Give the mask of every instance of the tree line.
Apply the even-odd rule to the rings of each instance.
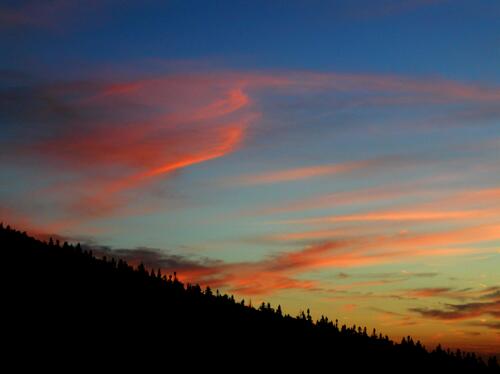
[[[341,325],[323,315],[314,322],[309,309],[294,316],[284,313],[280,305],[276,307],[264,302],[257,307],[208,287],[203,289],[197,284],[183,284],[175,274],[162,274],[161,269],[147,269],[142,263],[135,267],[120,259],[95,256],[90,249],[52,239],[46,242],[31,237],[25,233],[0,224],[0,236],[5,320],[16,329],[7,335],[15,352],[36,355],[44,352],[50,339],[54,351],[79,360],[100,357],[141,357],[145,360],[179,365],[186,369],[198,367],[228,369],[228,365],[248,365],[256,369],[260,368],[282,370],[305,368],[310,371],[341,372],[348,370],[383,370],[387,372],[418,372],[499,373],[500,369],[495,356],[485,360],[473,353],[443,349],[440,345],[431,351],[410,336],[397,343],[374,329],[368,332],[366,327]]]

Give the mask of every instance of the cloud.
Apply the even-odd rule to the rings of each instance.
[[[482,299],[500,299],[500,286],[495,286],[493,287],[489,287],[483,290],[482,291],[482,295],[479,297]]]
[[[483,316],[489,316],[495,319],[500,319],[500,297],[498,293],[499,288],[498,285],[484,289],[470,291],[463,296],[475,299],[473,302],[458,304],[445,304],[444,309],[416,308],[411,308],[410,311],[417,313],[424,317],[443,320],[466,320],[476,318]]]
[[[369,212],[365,214],[330,216],[305,219],[304,222],[310,223],[333,222],[363,220],[367,221],[400,220],[426,220],[479,218],[496,215],[496,211],[500,197],[500,189],[495,187],[450,190],[449,182],[454,180],[446,177],[432,177],[412,182],[391,184],[322,194],[280,202],[246,210],[239,213],[244,216],[253,216],[272,215],[295,212],[305,212],[313,210],[346,206],[355,207],[374,203],[397,202],[401,199],[408,199],[413,198],[426,199],[421,204],[398,211],[389,211]],[[399,163],[386,163],[380,162],[377,167],[366,169],[364,173],[371,171],[378,172],[390,172],[401,166],[408,168],[416,165],[419,161],[402,158]],[[434,210],[438,201],[440,210]],[[424,207],[430,215],[426,216]],[[460,207],[464,207],[463,210],[456,211]],[[295,223],[301,223],[300,218]],[[247,181],[251,183],[249,176]]]
[[[500,321],[484,321],[480,322],[474,321],[470,321],[472,322],[468,322],[468,324],[473,326],[484,327],[494,330],[500,330]]]
[[[341,272],[337,274],[336,277],[338,279],[343,279],[350,278],[350,275],[346,273],[342,272]]]
[[[465,245],[469,244],[498,239],[499,232],[495,226],[481,226],[470,228],[434,233],[402,234],[384,236],[380,235],[359,235],[352,238],[338,238],[307,245],[300,250],[280,254],[259,263],[252,264],[250,268],[255,268],[258,274],[263,268],[265,273],[272,271],[273,275],[279,273],[290,276],[328,269],[337,269],[368,266],[402,262],[413,261],[417,258],[444,257],[450,256],[467,255],[480,252]],[[448,290],[444,289],[422,289],[409,292],[411,297],[436,295],[440,293],[449,297],[458,298],[463,296],[461,292]],[[418,277],[434,277],[435,273],[406,273],[397,274],[403,280],[413,276]],[[386,276],[386,282],[392,279]],[[401,296],[408,297],[408,292]]]
[[[489,249],[473,249],[480,243],[491,243],[500,238],[495,218],[498,216],[499,208],[496,197],[498,192],[495,187],[486,189],[468,190],[434,196],[428,201],[395,209],[387,209],[356,213],[267,221],[267,224],[274,223],[286,226],[287,231],[268,234],[260,238],[263,243],[284,245],[297,244],[312,244],[342,239],[350,242],[351,250],[368,254],[384,249],[386,260],[402,258],[407,254],[422,254],[436,250],[444,255],[449,249],[464,254],[481,253]],[[335,194],[331,194],[332,204],[336,204]],[[381,260],[381,254],[376,254],[373,259]],[[325,200],[323,208],[329,207]],[[304,229],[303,225],[314,227]],[[428,190],[422,193],[425,197]],[[353,196],[357,195],[355,190]]]
[[[462,300],[462,301],[467,299],[476,301],[493,300],[500,299],[500,292],[499,287],[494,286],[492,287],[484,288],[477,290],[470,288],[459,289],[447,287],[440,287],[420,288],[402,291],[401,295],[405,297],[416,298],[444,298]]]
[[[469,253],[473,252],[469,246],[478,243],[495,241],[500,238],[499,228],[497,224],[478,223],[473,221],[455,228],[445,228],[429,230],[394,230],[394,224],[389,222],[388,230],[383,230],[384,226],[377,225],[373,226],[358,225],[320,230],[304,231],[269,235],[264,238],[267,242],[298,243],[323,243],[340,239],[350,244],[352,248],[368,252],[383,248],[387,251],[395,254],[409,252],[414,253],[440,249],[443,251],[456,249],[458,252]]]
[[[391,169],[404,166],[408,166],[416,161],[403,160],[398,157],[392,157],[388,156],[375,159],[356,161],[352,161],[341,163],[325,165],[316,165],[303,167],[278,170],[254,174],[244,175],[229,178],[226,182],[221,183],[233,186],[248,186],[274,184],[278,183],[309,179],[326,176],[330,176],[340,174],[350,174],[354,172],[359,171],[366,173],[375,171],[379,169]]]
[[[167,176],[194,165],[221,158],[238,150],[244,142],[248,126],[259,114],[250,108],[251,102],[244,90],[246,83],[237,77],[218,80],[210,76],[175,76],[129,82],[82,82],[44,83],[34,82],[24,87],[4,87],[0,92],[0,104],[9,110],[3,112],[6,122],[16,124],[14,141],[3,144],[8,151],[3,156],[5,161],[28,166],[35,157],[48,175],[65,176],[64,181],[44,190],[45,195],[67,200],[63,207],[70,214],[83,220],[108,216],[118,213],[129,204],[129,191],[144,187],[160,176]],[[38,124],[35,132],[30,123]],[[27,126],[18,127],[19,121]]]
[[[87,208],[91,207],[98,217],[101,214],[107,215],[128,202],[120,195],[128,190],[137,188],[162,175],[168,175],[185,168],[219,158],[231,153],[238,149],[244,138],[246,123],[241,122],[200,130],[159,133],[142,128],[139,134],[131,134],[129,139],[126,131],[119,131],[120,135],[116,137],[107,131],[103,134],[73,141],[66,139],[58,139],[59,144],[43,144],[49,147],[42,153],[46,156],[53,151],[55,157],[67,153],[72,155],[64,159],[64,164],[74,158],[74,166],[80,169],[98,164],[102,168],[118,168],[123,165],[131,170],[127,175],[118,175],[112,179],[94,176],[86,182],[79,182],[79,186],[74,186],[73,192],[83,189],[84,196],[71,205],[71,210],[76,214],[83,215],[90,212]]]
[[[0,76],[0,102],[2,125],[6,135],[1,144],[3,149],[1,162],[30,170],[36,159],[37,170],[30,178],[43,173],[44,183],[53,179],[53,185],[38,192],[55,207],[66,222],[68,217],[80,216],[82,222],[98,218],[121,216],[130,208],[136,190],[145,190],[159,177],[170,177],[190,167],[225,157],[248,145],[249,132],[255,137],[258,122],[264,115],[261,97],[306,97],[320,92],[333,99],[343,95],[350,97],[409,97],[417,103],[491,103],[500,100],[500,88],[436,79],[418,79],[399,76],[302,72],[257,72],[217,71],[213,72],[170,72],[153,76],[123,77],[110,76],[105,79],[51,80],[4,72]],[[233,181],[237,186],[290,182],[329,175],[386,170],[413,164],[415,160],[392,157],[382,157],[373,159],[294,167],[235,177]],[[347,192],[338,196],[340,203],[363,197]],[[385,101],[376,105],[393,105]],[[288,209],[300,209],[299,205]],[[320,200],[309,203],[321,204]]]
[[[320,284],[316,281],[296,279],[294,275],[307,264],[300,259],[298,254],[283,254],[269,257],[260,261],[252,262],[228,263],[222,261],[203,259],[195,259],[188,256],[173,255],[157,249],[141,248],[129,250],[118,250],[105,247],[94,247],[97,254],[122,258],[133,264],[143,263],[153,269],[162,269],[163,273],[176,271],[181,279],[185,281],[213,287],[223,287],[231,292],[243,295],[266,295],[275,293],[282,290],[295,289],[317,290]]]
[[[417,298],[440,297],[449,297],[450,293],[452,289],[448,287],[435,287],[431,288],[422,288],[410,290],[406,291],[405,293],[408,297]]]
[[[327,216],[311,218],[278,221],[278,223],[288,224],[292,223],[294,224],[327,223],[350,222],[355,222],[386,221],[428,221],[443,220],[468,219],[479,218],[495,214],[495,212],[475,211],[431,211],[405,210],[400,211],[392,211],[376,212],[361,214],[338,215],[332,216]]]
[[[352,278],[358,278],[381,279],[394,279],[392,278],[400,279],[421,278],[431,278],[435,277],[440,274],[436,272],[411,272],[404,270],[397,272],[372,273],[353,273],[351,274],[342,272],[338,273],[336,277],[339,279]]]
[[[132,249],[114,249],[104,246],[88,245],[84,245],[84,247],[92,250],[94,254],[101,257],[103,256],[123,259],[132,266],[136,266],[142,263],[147,268],[154,270],[161,269],[164,274],[172,274],[177,271],[184,279],[192,279],[194,280],[215,277],[219,274],[220,270],[224,265],[221,261],[214,260],[206,258],[196,258],[188,256],[184,256],[170,253],[164,250],[143,247]]]
[[[351,304],[346,304],[342,305],[341,310],[344,312],[348,312],[348,313],[353,311],[357,309],[359,305],[350,303]]]
[[[436,272],[414,272],[402,271],[402,274],[410,277],[425,278],[430,278],[435,277],[440,274]]]
[[[490,315],[496,318],[500,318],[500,301],[496,301],[492,302],[460,304],[456,305],[448,303],[446,309],[411,308],[410,311],[420,314],[422,317],[445,320],[462,320],[474,318],[484,315]]]
[[[286,274],[272,271],[270,263],[266,260],[258,262],[228,263],[218,260],[171,254],[163,250],[147,248],[125,249],[114,249],[95,245],[90,247],[97,255],[121,258],[133,265],[143,264],[147,267],[153,269],[161,269],[164,274],[177,272],[180,279],[184,281],[212,287],[224,287],[230,291],[243,295],[265,295],[288,289],[315,289],[318,283],[314,281],[294,279]]]
[[[267,256],[260,260],[251,262],[227,262],[217,261],[210,263],[205,261],[201,263],[189,259],[183,262],[181,257],[176,257],[174,262],[170,256],[163,258],[159,252],[154,255],[146,253],[146,257],[150,266],[154,268],[162,268],[168,271],[178,271],[180,278],[189,282],[216,287],[222,287],[231,292],[243,295],[267,295],[290,289],[316,291],[327,290],[321,282],[305,278],[303,274],[326,269],[335,269],[365,266],[380,264],[418,257],[459,255],[465,252],[461,249],[445,249],[437,248],[410,250],[391,249],[379,250],[385,246],[377,246],[375,250],[367,251],[361,246],[362,240],[355,241],[338,240],[318,244],[310,245],[295,251],[283,252]],[[357,282],[344,286],[348,289],[354,287],[373,286],[396,282],[400,280],[399,278]],[[131,258],[136,259],[141,257],[142,252],[122,252]],[[416,276],[433,276],[433,273],[416,273]],[[401,279],[406,279],[410,275],[402,273]],[[179,263],[182,270],[173,268]]]
[[[243,212],[242,215],[269,215],[285,213],[337,207],[344,206],[354,206],[373,203],[376,202],[395,201],[401,198],[409,198],[417,196],[422,197],[432,197],[436,196],[441,197],[450,191],[441,191],[429,188],[430,184],[436,185],[440,182],[435,178],[418,181],[405,183],[395,183],[388,185],[377,186],[352,190],[340,191],[291,200],[282,203],[278,203],[255,209]],[[374,171],[382,172],[383,171],[389,172],[394,170],[393,166],[398,166],[389,164],[385,168],[381,166]],[[410,162],[405,166],[410,167],[415,162]]]
[[[500,88],[493,86],[485,86],[465,83],[437,78],[433,79],[428,78],[418,79],[394,75],[350,74],[323,73],[292,74],[294,86],[303,84],[304,89],[313,90],[340,92],[349,92],[358,93],[357,97],[368,97],[374,93],[379,94],[376,105],[387,106],[393,104],[400,105],[403,99],[412,104],[424,103],[429,104],[439,104],[463,102],[490,103],[498,102],[500,98]]]

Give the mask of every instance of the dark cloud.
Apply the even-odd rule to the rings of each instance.
[[[476,321],[468,323],[469,325],[481,327],[486,327],[490,329],[497,330],[500,332],[500,321],[491,321],[477,322]]]
[[[402,317],[407,317],[407,316],[401,313],[396,312],[392,311],[377,307],[370,307],[369,309],[376,312],[385,314],[393,316]]]
[[[444,304],[444,307],[440,309],[436,308],[422,308],[420,307],[408,309],[412,312],[417,313],[424,317],[443,320],[462,320],[474,318],[481,316],[490,316],[494,318],[500,318],[500,286],[493,286],[477,290],[472,288],[453,289],[447,287],[425,288],[405,291],[409,294],[419,298],[424,297],[444,297],[462,300],[468,299],[470,302],[458,304]]]
[[[490,329],[495,330],[499,330],[500,333],[500,321],[492,321],[490,322],[476,322],[472,324],[475,326],[480,326],[487,327]]]
[[[0,130],[5,131],[15,131],[16,138],[30,146],[32,140],[55,137],[67,133],[86,133],[104,122],[108,127],[115,126],[132,121],[146,118],[145,112],[147,108],[142,104],[135,103],[126,99],[119,101],[112,99],[104,100],[107,90],[112,89],[113,85],[111,81],[94,79],[62,80],[53,79],[49,80],[19,70],[0,70]]]
[[[490,287],[483,290],[484,294],[479,298],[483,299],[500,299],[500,287],[496,286],[492,287]]]
[[[398,272],[376,273],[362,273],[350,274],[342,272],[337,274],[335,277],[339,279],[352,278],[382,279],[392,279],[397,278],[406,279],[415,277],[416,278],[431,278],[435,277],[440,274],[436,272],[410,272],[404,271],[406,272]]]
[[[433,272],[422,272],[420,273],[409,273],[413,275],[411,276],[422,278],[429,278],[434,277],[438,275],[439,275],[439,273]]]
[[[448,295],[452,289],[448,287],[433,287],[429,288],[420,288],[404,291],[410,296],[422,297],[426,297],[439,296]]]
[[[98,256],[104,256],[123,259],[129,263],[136,265],[142,262],[147,268],[156,269],[160,269],[171,272],[176,271],[182,273],[212,273],[216,272],[219,267],[223,265],[222,261],[214,260],[206,258],[192,258],[188,256],[184,256],[170,253],[164,250],[153,248],[141,247],[133,249],[114,249],[104,246],[90,246],[84,245],[83,248],[90,249]]]
[[[351,277],[350,275],[346,273],[341,272],[339,273],[335,276],[338,279],[345,279]]]
[[[410,308],[409,311],[417,313],[423,317],[444,320],[456,320],[469,319],[484,315],[489,315],[495,318],[500,318],[500,300],[495,300],[495,301],[479,303],[479,302],[466,303],[462,304],[446,304],[444,309],[413,308]]]
[[[295,275],[308,263],[300,259],[303,254],[301,250],[290,257],[289,253],[269,257],[260,261],[228,263],[224,261],[179,254],[173,254],[167,251],[153,248],[115,249],[106,246],[90,245],[84,247],[92,250],[95,255],[122,259],[135,266],[143,263],[147,269],[161,269],[164,274],[177,272],[180,279],[187,282],[219,288],[224,288],[228,291],[246,295],[259,295],[270,294],[280,290],[297,289],[312,291],[325,291],[318,286],[318,282],[310,280],[296,279]],[[294,261],[294,256],[300,257],[298,261]]]
[[[0,90],[0,119],[3,122],[11,122],[22,121],[23,124],[35,122],[40,123],[58,123],[76,118],[77,113],[74,107],[66,102],[56,95],[37,87],[23,86],[5,88]]]
[[[17,156],[31,147],[34,142],[57,136],[65,132],[80,132],[91,124],[106,118],[102,109],[95,105],[84,105],[85,99],[97,94],[103,85],[89,81],[59,82],[55,81],[47,82],[35,76],[20,71],[10,70],[1,70],[0,75],[0,129],[6,136],[4,146],[11,146]]]

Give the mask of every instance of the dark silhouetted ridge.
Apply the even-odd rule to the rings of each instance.
[[[207,288],[203,290],[197,285],[184,285],[173,275],[162,275],[160,271],[147,270],[141,265],[135,268],[120,259],[97,258],[88,250],[82,250],[81,246],[40,241],[3,225],[0,229],[0,240],[4,294],[2,303],[5,314],[6,339],[10,352],[31,361],[35,357],[45,363],[60,362],[62,358],[71,362],[74,368],[104,359],[122,365],[132,361],[158,364],[166,373],[181,366],[188,372],[201,368],[208,372],[233,372],[250,370],[282,372],[300,368],[305,372],[339,373],[364,371],[385,372],[498,373],[499,369],[495,359],[485,362],[473,354],[437,349],[430,352],[409,337],[397,344],[386,337],[357,326],[341,326],[325,317],[314,323],[308,312],[295,317],[283,314],[280,307],[274,308],[267,303],[256,308]]]

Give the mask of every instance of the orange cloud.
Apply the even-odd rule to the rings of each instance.
[[[246,175],[228,178],[227,184],[232,185],[243,185],[248,186],[266,184],[272,184],[293,181],[315,178],[329,175],[344,174],[360,171],[371,172],[381,168],[385,169],[399,167],[403,165],[408,166],[416,162],[412,160],[407,160],[397,157],[388,156],[369,160],[353,161],[341,163],[324,165],[317,165],[279,170],[275,170],[268,172]]]
[[[73,224],[92,218],[108,216],[127,207],[128,201],[127,191],[138,188],[163,175],[168,175],[191,166],[223,157],[237,150],[243,144],[249,124],[260,114],[251,108],[251,101],[244,91],[245,84],[227,79],[220,81],[214,78],[186,77],[186,83],[178,76],[164,78],[97,86],[99,92],[93,93],[94,86],[84,89],[68,86],[52,89],[68,95],[74,90],[76,99],[74,105],[79,111],[88,112],[110,113],[109,122],[93,122],[77,119],[69,130],[56,131],[49,139],[40,140],[19,151],[29,158],[36,154],[67,174],[76,176],[75,182],[60,184],[44,189],[46,194],[72,194],[67,204],[72,216],[80,217]],[[134,107],[133,116],[129,121],[129,107]],[[63,227],[68,228],[68,219]]]
[[[266,294],[289,288],[316,290],[322,290],[322,285],[318,282],[309,283],[303,280],[295,282],[297,276],[310,272],[330,268],[341,268],[367,266],[408,261],[418,258],[441,257],[473,254],[478,253],[477,249],[466,247],[467,244],[500,239],[500,227],[492,225],[475,227],[462,230],[452,230],[439,233],[403,234],[391,236],[361,236],[350,239],[334,239],[320,243],[308,245],[297,251],[282,253],[257,262],[245,263],[227,264],[219,269],[218,285],[223,286],[243,294],[246,292],[255,294],[262,293]],[[438,290],[421,290],[421,295],[437,294]],[[384,284],[378,281],[374,283],[365,283],[369,285]],[[207,279],[196,279],[202,283],[206,283]],[[257,288],[252,288],[252,284],[257,284]],[[277,284],[282,286],[274,288]]]
[[[365,163],[361,162],[353,162],[344,164],[314,166],[299,168],[275,171],[261,174],[249,175],[233,178],[231,179],[230,184],[243,185],[248,185],[271,184],[277,183],[311,178],[315,177],[345,173],[365,167]]]
[[[342,191],[293,200],[277,204],[243,212],[244,215],[268,215],[310,210],[349,205],[360,205],[375,202],[393,201],[401,197],[410,198],[416,196],[428,197],[441,196],[450,192],[446,191],[433,190],[428,187],[431,181],[427,180],[413,183],[393,184],[361,189],[357,190]]]
[[[64,206],[80,209],[91,204],[100,217],[113,212],[129,203],[125,191],[136,188],[160,175],[171,175],[176,171],[201,163],[223,157],[239,149],[244,142],[249,124],[261,115],[257,106],[259,93],[263,90],[271,91],[276,95],[307,95],[318,91],[335,94],[344,92],[385,96],[389,93],[396,97],[407,96],[423,102],[493,102],[500,98],[499,88],[448,81],[389,76],[301,72],[256,73],[252,72],[219,72],[215,73],[200,73],[168,74],[142,79],[101,82],[64,82],[26,88],[26,96],[16,96],[37,108],[49,97],[51,108],[44,108],[40,112],[28,110],[30,118],[46,125],[43,137],[19,142],[14,150],[16,161],[37,159],[40,166],[47,165],[57,174],[71,177],[71,183],[66,181],[52,189],[59,195],[74,196],[74,201],[64,202]],[[301,167],[241,176],[231,180],[236,184],[267,184],[357,172],[412,165],[414,160],[387,157],[377,159]],[[357,198],[344,193],[344,200]]]
[[[416,233],[404,233],[392,235],[360,234],[350,238],[345,238],[341,234],[326,241],[306,245],[299,250],[287,251],[268,256],[260,260],[231,263],[220,261],[205,262],[187,261],[178,256],[175,261],[168,257],[158,257],[148,265],[156,268],[160,267],[165,271],[176,271],[184,281],[215,287],[221,287],[229,291],[242,295],[266,295],[287,290],[332,291],[320,281],[306,278],[308,273],[328,269],[350,268],[411,261],[420,258],[442,257],[475,254],[481,251],[468,245],[500,239],[500,226],[493,224],[444,231]],[[449,297],[457,299],[471,296],[470,292],[457,291],[446,288],[428,288],[405,291],[387,297]],[[397,281],[398,279],[379,279],[358,282],[336,287],[337,291],[345,291],[354,287],[377,286]],[[498,288],[489,288],[473,294],[478,299],[489,300],[498,296]]]
[[[214,284],[219,287],[223,287],[240,294],[271,294],[280,290],[293,289],[322,290],[323,286],[317,281],[305,280],[297,277],[302,274],[327,268],[338,268],[367,266],[408,260],[420,257],[453,256],[473,253],[473,250],[465,248],[444,248],[433,246],[429,248],[417,249],[412,246],[402,249],[388,248],[382,243],[377,243],[376,248],[372,249],[369,240],[341,240],[309,245],[298,251],[282,253],[256,262],[228,263],[217,267],[217,274],[209,277],[202,277],[191,279],[187,277],[188,281],[197,282],[203,284]],[[386,283],[379,281],[374,282],[362,283],[358,285],[381,285]]]
[[[444,320],[465,320],[475,318],[484,315],[489,315],[495,318],[500,318],[500,301],[499,299],[487,302],[477,302],[462,304],[447,304],[445,309],[440,309],[416,308],[411,308],[410,311],[420,314],[423,317]]]
[[[341,310],[345,312],[351,312],[357,309],[358,305],[356,304],[344,304],[343,306],[342,304]]]
[[[345,235],[352,234],[362,234],[370,231],[369,223],[376,223],[381,231],[384,222],[418,222],[446,221],[450,223],[461,223],[495,218],[499,214],[500,190],[495,187],[491,188],[451,191],[447,188],[440,188],[434,184],[433,188],[427,187],[433,180],[427,179],[413,183],[390,185],[350,191],[342,191],[290,201],[242,212],[243,215],[271,215],[292,212],[339,207],[348,205],[356,208],[367,203],[396,202],[401,198],[419,198],[422,202],[397,209],[389,209],[353,214],[342,214],[303,218],[270,221],[266,223],[285,224],[309,224],[366,223],[362,232],[356,227],[344,226],[338,230],[326,229],[270,235],[269,239],[281,241],[307,239],[316,239],[330,237],[339,230]],[[437,211],[436,206],[441,207]]]
[[[359,214],[339,215],[312,218],[278,221],[278,223],[287,224],[335,223],[340,222],[385,221],[413,221],[458,220],[486,217],[496,215],[497,211],[474,210],[466,211],[434,211],[403,210],[399,211],[388,211]]]
[[[468,288],[462,289],[455,289],[447,287],[441,287],[421,288],[402,291],[401,295],[406,297],[415,298],[433,298],[435,297],[462,300],[471,299],[477,301],[494,300],[500,298],[500,291],[498,286],[494,286],[476,290]]]
[[[197,149],[170,157],[158,160],[164,163],[141,172],[132,173],[127,176],[118,176],[114,179],[108,178],[94,178],[88,181],[79,180],[71,189],[77,199],[73,199],[69,206],[70,210],[77,219],[64,220],[67,225],[60,226],[63,230],[89,219],[110,216],[115,214],[128,215],[144,214],[158,209],[158,206],[149,208],[146,205],[143,209],[137,210],[130,209],[128,205],[131,199],[125,194],[129,191],[143,187],[162,175],[168,175],[178,170],[222,157],[238,149],[244,137],[245,128],[236,125],[226,127],[206,134],[204,140],[197,143]],[[67,184],[62,190],[67,191],[69,186]],[[209,143],[204,142],[209,140]]]
[[[449,295],[451,289],[447,287],[438,287],[434,288],[424,288],[406,291],[406,295],[410,297],[422,298],[435,297],[440,297]]]

